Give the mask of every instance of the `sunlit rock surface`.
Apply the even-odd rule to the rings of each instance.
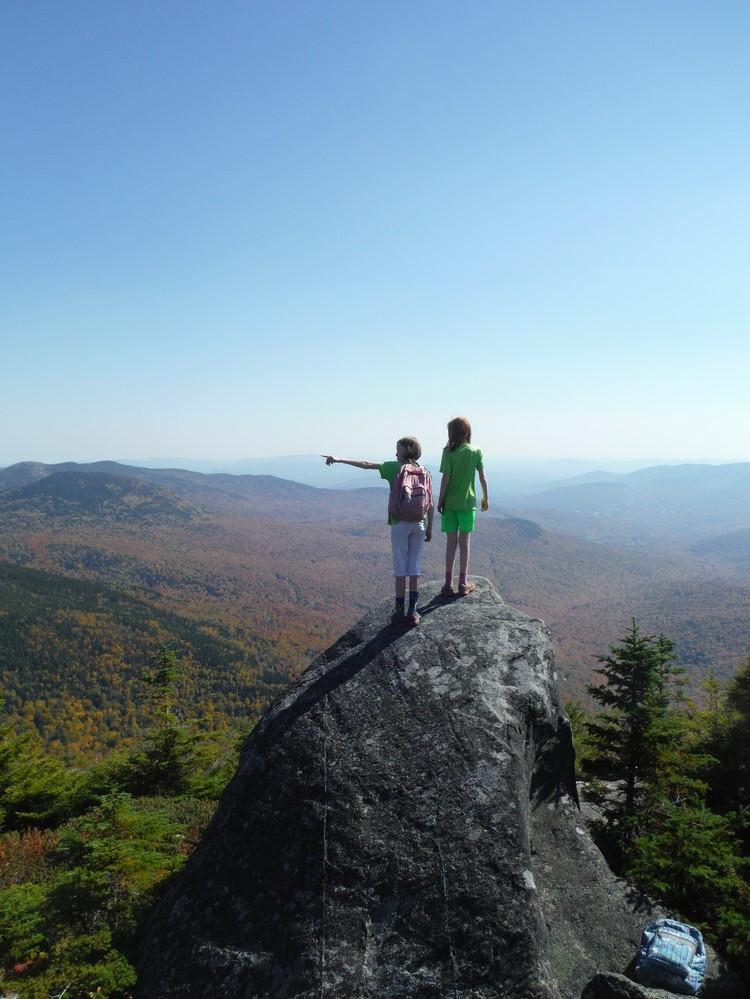
[[[561,709],[548,632],[544,625],[506,605],[486,580],[478,580],[475,594],[449,603],[440,600],[436,583],[424,590],[422,625],[407,632],[390,626],[390,602],[378,606],[316,661],[271,708],[246,743],[240,765],[197,852],[164,899],[147,930],[140,963],[140,995],[145,999],[183,996],[291,999],[348,999],[445,996],[454,999],[577,999],[597,971],[624,971],[654,910],[613,877],[587,833],[577,807],[570,729]]]

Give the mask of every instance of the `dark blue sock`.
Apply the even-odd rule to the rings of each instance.
[[[419,591],[409,590],[409,602],[408,613],[410,614],[416,611],[417,604],[419,596]]]
[[[395,597],[396,608],[396,612],[403,614],[404,613],[405,599],[404,597]]]

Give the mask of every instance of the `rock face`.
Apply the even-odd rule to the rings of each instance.
[[[655,912],[612,876],[585,829],[577,807],[571,734],[561,708],[546,626],[507,606],[485,580],[473,595],[449,604],[438,599],[436,584],[424,590],[422,625],[408,632],[389,626],[390,604],[376,608],[321,656],[267,713],[247,741],[239,767],[198,850],[159,906],[147,931],[140,961],[140,994],[144,999],[221,996],[225,999],[429,999],[574,999],[598,971],[623,971],[635,953],[642,927]]]

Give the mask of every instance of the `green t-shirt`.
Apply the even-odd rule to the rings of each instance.
[[[388,482],[391,488],[400,471],[402,464],[397,460],[381,462],[378,466],[380,477]],[[389,525],[398,523],[398,519],[389,515],[388,520]]]
[[[443,452],[440,469],[441,473],[450,476],[450,480],[444,500],[444,509],[458,511],[475,509],[477,504],[474,488],[474,480],[476,471],[483,468],[482,452],[479,448],[468,443],[459,445],[453,452],[446,447]]]

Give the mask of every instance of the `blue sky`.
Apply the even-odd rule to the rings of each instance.
[[[325,451],[379,457],[404,433],[418,434],[431,454],[441,447],[446,419],[464,412],[486,452],[504,456],[750,459],[748,277],[750,270],[750,72],[747,59],[750,7],[741,2],[414,2],[190,2],[28,2],[4,4],[0,16],[1,235],[0,462],[175,455],[227,458]]]

